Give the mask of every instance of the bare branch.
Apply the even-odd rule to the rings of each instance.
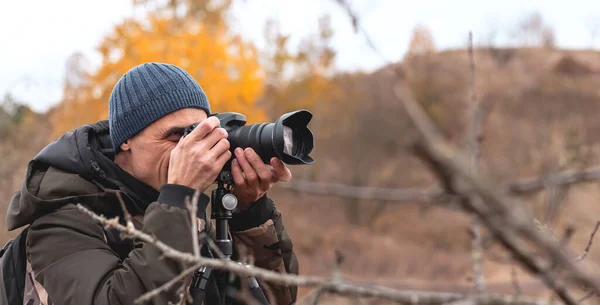
[[[396,87],[396,96],[402,103],[421,136],[413,145],[415,151],[437,174],[449,192],[462,197],[462,204],[468,210],[476,213],[490,231],[515,257],[519,261],[532,272],[539,275],[549,288],[553,289],[564,302],[571,305],[577,304],[575,300],[566,289],[547,269],[548,262],[544,262],[531,255],[525,243],[518,238],[523,238],[549,256],[550,263],[555,263],[566,271],[569,280],[578,284],[591,287],[595,291],[600,291],[600,284],[589,272],[590,268],[584,268],[574,263],[570,256],[563,254],[558,244],[553,242],[549,237],[537,231],[531,224],[532,219],[522,207],[521,203],[515,202],[497,190],[488,177],[481,174],[473,174],[469,169],[467,160],[442,137],[419,104],[414,101],[411,94],[399,94],[402,88]],[[475,192],[482,200],[469,200],[471,192]]]
[[[198,232],[198,222],[197,213],[199,196],[200,192],[196,190],[190,203],[189,197],[185,197],[185,204],[190,213],[191,231],[192,235],[193,251],[195,257],[200,257],[200,250]]]
[[[234,261],[201,257],[196,257],[192,254],[180,252],[170,247],[154,237],[133,228],[129,228],[120,224],[118,218],[108,219],[103,216],[97,215],[80,204],[77,205],[79,209],[106,227],[113,228],[153,245],[163,252],[165,256],[183,263],[196,265],[185,270],[196,270],[198,265],[224,270],[243,276],[253,276],[269,282],[280,283],[295,286],[305,286],[320,287],[326,292],[349,296],[375,297],[389,300],[404,304],[434,305],[452,302],[459,300],[471,300],[474,304],[485,305],[550,305],[546,302],[538,299],[524,298],[515,301],[512,296],[502,295],[487,295],[483,296],[457,293],[434,292],[399,290],[377,286],[363,286],[346,282],[329,280],[313,276],[300,276],[293,274],[280,273],[247,265],[241,265]]]
[[[386,201],[405,202],[418,201],[427,202],[432,201],[444,194],[444,190],[436,186],[431,188],[408,188],[396,189],[386,188],[368,187],[331,183],[312,182],[310,181],[295,180],[281,184],[279,187],[296,191],[318,195],[331,196],[360,199],[371,201]]]
[[[518,280],[517,269],[516,265],[513,263],[511,263],[511,280],[514,288],[516,297],[518,297],[522,294],[522,290]]]
[[[193,276],[193,274],[189,274],[189,275],[185,277],[184,285],[182,286],[182,290],[183,290],[181,298],[180,305],[186,305],[186,300],[187,302],[187,303],[191,303],[193,300],[189,289]]]
[[[121,206],[122,212],[123,210],[124,217],[126,221],[126,225],[129,227],[134,228],[133,219],[131,215],[126,207],[126,205],[122,197],[121,192],[121,191],[116,190],[118,191],[108,191],[110,192],[114,192]]]
[[[477,173],[477,165],[479,157],[479,147],[480,131],[479,104],[476,97],[475,84],[475,65],[473,55],[473,45],[472,32],[469,32],[469,43],[468,47],[469,61],[469,88],[471,103],[472,120],[471,125],[470,143],[471,153],[471,170],[473,173]],[[477,216],[473,215],[471,220],[472,242],[472,249],[471,254],[475,286],[477,293],[486,293],[486,287],[485,278],[483,274],[483,254],[481,234]],[[472,200],[479,200],[479,198],[472,198]]]
[[[279,187],[296,191],[318,195],[362,199],[369,201],[373,201],[380,200],[394,202],[430,202],[448,195],[443,189],[436,185],[424,188],[383,188],[364,186],[359,186],[331,183],[313,182],[309,181],[295,180],[277,186]],[[600,168],[590,168],[582,170],[567,170],[541,177],[539,176],[519,179],[505,184],[503,188],[503,194],[510,195],[524,195],[533,193],[544,189],[551,186],[563,186],[587,182],[600,181]]]
[[[304,296],[295,303],[295,305],[304,305],[309,303],[315,296],[320,291],[320,287],[318,287],[314,289],[305,294]]]
[[[318,289],[312,301],[312,305],[318,305],[320,299],[324,292],[323,289]]]
[[[187,276],[191,274],[200,268],[203,264],[196,264],[186,269],[179,274],[168,282],[155,289],[144,294],[135,300],[135,304],[140,304],[148,301],[155,297],[159,294],[171,288],[172,286],[181,281]]]
[[[584,251],[581,255],[576,258],[576,261],[580,261],[584,259],[588,254],[593,242],[594,237],[600,226],[600,222],[599,220],[596,224],[594,229],[591,234],[587,245]]]
[[[210,237],[209,239],[206,235],[205,240],[209,246],[216,254],[218,258],[222,259],[226,258],[224,254],[223,254],[221,250],[215,243]]]
[[[471,255],[472,264],[475,286],[477,293],[486,293],[486,286],[485,279],[483,273],[483,251],[481,243],[482,238],[481,237],[480,226],[478,222],[477,216],[472,216],[471,223],[472,239],[471,244],[472,248]],[[473,200],[480,200],[476,198],[473,198]]]
[[[522,179],[508,185],[508,192],[515,194],[525,194],[530,193],[544,189],[550,186],[564,186],[578,183],[596,181],[600,180],[600,168],[588,168],[590,169],[570,170],[563,171],[543,177],[535,177],[524,179]]]
[[[346,12],[350,18],[355,33],[359,32],[359,31],[363,33],[366,41],[372,50],[378,54],[384,63],[388,65],[393,64],[388,60],[387,60],[383,54],[379,50],[375,45],[369,34],[367,34],[365,29],[360,25],[358,16],[354,13],[349,3],[345,0],[335,0]]]

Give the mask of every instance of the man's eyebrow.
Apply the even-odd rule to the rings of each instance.
[[[179,134],[177,133],[183,134],[185,130],[186,127],[176,126],[175,126],[168,129],[164,132],[164,136],[168,136],[172,134]]]

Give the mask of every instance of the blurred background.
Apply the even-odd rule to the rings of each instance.
[[[4,215],[8,201],[21,184],[27,162],[52,140],[80,125],[107,119],[108,98],[117,79],[133,66],[152,60],[177,64],[191,73],[206,91],[214,111],[236,111],[245,114],[251,123],[273,121],[286,112],[303,108],[314,112],[310,127],[315,135],[314,166],[293,166],[294,180],[385,188],[426,188],[436,185],[435,175],[403,146],[414,130],[391,88],[398,82],[406,85],[452,143],[466,148],[470,110],[468,37],[473,32],[475,74],[474,89],[482,110],[481,168],[490,172],[499,183],[566,170],[598,166],[600,151],[600,4],[589,1],[496,1],[302,0],[174,0],[34,1],[1,1],[0,7],[0,214]],[[393,287],[472,291],[470,216],[432,203],[372,200],[320,195],[279,186],[271,192],[293,240],[303,274],[330,275],[333,269],[336,249],[346,257],[340,269],[345,277]],[[599,183],[589,183],[576,186],[544,189],[523,199],[529,210],[558,236],[569,226],[576,228],[569,244],[576,252],[584,250],[595,223],[600,220]],[[491,291],[512,292],[514,275],[497,245],[490,242],[484,230],[484,273]],[[525,293],[535,295],[546,293],[543,285],[518,268],[516,272]],[[2,244],[19,232],[8,232],[2,215],[0,237]],[[600,262],[600,246],[595,244],[587,259]]]

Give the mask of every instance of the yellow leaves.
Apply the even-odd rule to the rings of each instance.
[[[151,14],[144,22],[128,19],[116,26],[113,32],[102,40],[98,47],[102,60],[101,66],[90,76],[88,81],[77,86],[65,85],[63,102],[53,113],[52,118],[54,125],[53,137],[82,124],[89,123],[108,118],[108,102],[113,88],[118,79],[130,69],[145,62],[163,62],[180,66],[191,74],[205,91],[211,104],[213,112],[235,111],[246,115],[249,121],[260,121],[266,118],[264,112],[255,105],[262,93],[263,79],[261,75],[257,51],[252,45],[243,41],[240,37],[227,32],[225,26],[211,26],[210,31],[201,23],[191,18],[182,20],[163,17],[157,14]]]

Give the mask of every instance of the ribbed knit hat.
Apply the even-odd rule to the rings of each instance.
[[[172,64],[150,62],[139,65],[133,68],[121,77],[113,89],[109,103],[109,122],[110,134],[115,152],[119,151],[120,145],[156,120],[170,113],[183,108],[196,108],[205,110],[210,116],[210,104],[203,90],[195,80],[184,70]]]

